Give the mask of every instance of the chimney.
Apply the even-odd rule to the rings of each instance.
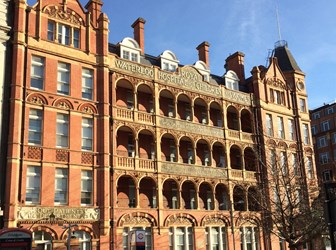
[[[203,61],[209,68],[209,50],[210,44],[207,42],[205,41],[203,42],[196,48],[198,51],[199,60]]]
[[[244,58],[245,54],[239,51],[229,56],[226,60],[225,66],[224,66],[227,71],[230,70],[234,71],[237,75],[240,80],[241,83],[245,83],[244,63]]]
[[[85,7],[88,11],[89,12],[91,17],[91,21],[96,25],[98,19],[102,11],[101,11],[103,3],[101,0],[90,0],[86,5]]]
[[[144,25],[146,22],[143,18],[139,18],[132,24],[132,28],[134,29],[134,38],[138,43],[141,49],[141,54],[144,54]]]

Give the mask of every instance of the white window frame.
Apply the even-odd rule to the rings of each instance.
[[[36,89],[43,90],[44,88],[45,67],[45,58],[43,57],[33,55],[31,58],[31,69],[30,86],[32,89]]]
[[[69,173],[68,169],[64,168],[56,168],[55,171],[55,193],[54,204],[57,205],[64,205],[68,203],[68,187]],[[61,199],[61,196],[64,196],[64,199]]]
[[[289,140],[295,140],[295,136],[294,125],[294,120],[292,119],[288,119],[288,126]]]
[[[82,150],[92,151],[93,149],[93,118],[82,117]]]
[[[322,127],[322,131],[325,132],[329,130],[330,130],[330,122],[328,119],[327,121],[323,121],[321,125]]]
[[[325,153],[320,153],[319,156],[320,161],[322,164],[326,164],[329,163],[330,159],[329,152],[323,152]]]
[[[57,93],[63,95],[70,95],[70,64],[62,62],[58,62],[58,68],[57,82],[58,80],[57,87]]]
[[[275,135],[273,133],[273,126],[272,115],[270,114],[266,114],[266,134],[267,136],[271,136]]]
[[[213,226],[210,226],[206,227],[206,249],[209,250],[217,249],[220,250],[226,250],[228,249],[227,234],[227,228],[223,226],[219,226],[211,227]]]
[[[310,143],[309,132],[309,128],[308,124],[302,124],[303,134],[303,142],[306,146],[307,145]]]
[[[318,137],[317,140],[317,148],[319,148],[326,147],[327,145],[327,140],[325,136],[320,136],[322,137]]]
[[[260,244],[259,233],[256,227],[241,227],[240,229],[241,249],[244,250],[249,250],[247,249],[256,250],[260,250]],[[248,238],[248,234],[251,234],[250,239]],[[251,244],[251,247],[248,247],[247,244]]]
[[[29,114],[29,119],[28,138],[28,144],[35,145],[42,145],[42,138],[43,132],[42,134],[43,128],[43,114],[42,110],[34,109],[30,109]]]
[[[313,119],[315,120],[320,118],[320,112],[315,112],[317,113],[313,113]]]
[[[84,99],[93,100],[93,70],[91,69],[86,68],[82,68],[82,98]]]
[[[57,23],[57,38],[59,43],[65,45],[69,46],[71,43],[71,27],[62,23]]]
[[[27,166],[26,181],[26,199],[25,203],[28,204],[40,204],[41,190],[41,167],[39,166]],[[33,196],[37,197],[38,198],[34,198]],[[27,197],[31,197],[29,198],[27,200]]]
[[[38,245],[39,249],[48,250],[52,250],[52,237],[48,232],[44,231],[36,231],[32,233],[33,235],[32,239],[35,244]],[[40,235],[40,237],[37,237],[38,232]],[[37,238],[39,239],[36,239]]]
[[[56,147],[61,148],[68,148],[69,146],[69,115],[67,114],[61,113],[57,113],[56,120]]]
[[[91,170],[82,170],[81,173],[81,205],[84,206],[89,206],[93,204],[93,171]],[[85,200],[89,200],[89,202],[85,202]]]
[[[75,237],[75,238],[79,240],[79,250],[91,250],[91,237],[89,233],[83,230],[77,230],[73,232],[73,234]]]
[[[284,139],[285,138],[285,134],[284,127],[283,117],[278,116],[277,118],[278,122],[278,138]]]
[[[169,250],[181,250],[179,249],[188,250],[194,250],[194,232],[193,227],[188,226],[184,227],[178,227],[174,226],[169,228]],[[178,239],[182,239],[182,242],[179,242]]]
[[[312,125],[311,127],[312,135],[316,135],[318,131],[318,126],[316,125]]]
[[[334,107],[329,107],[327,110],[327,115],[334,113]]]
[[[301,98],[299,99],[300,107],[300,111],[302,112],[306,112],[307,111],[306,107],[306,103],[305,99]]]
[[[291,160],[293,167],[293,174],[296,176],[300,175],[299,174],[299,170],[298,157],[297,153],[292,153],[291,156]]]

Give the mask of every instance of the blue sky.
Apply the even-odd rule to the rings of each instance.
[[[146,19],[145,30],[145,53],[156,56],[168,49],[175,53],[181,64],[192,64],[198,60],[198,54],[196,48],[201,42],[206,41],[210,42],[210,67],[211,73],[223,76],[225,59],[236,51],[242,51],[245,55],[245,72],[248,77],[253,66],[260,65],[265,65],[269,50],[274,49],[274,43],[279,40],[275,8],[278,4],[281,37],[288,42],[288,46],[302,70],[306,75],[306,83],[309,100],[309,108],[315,108],[336,99],[336,0],[330,0],[236,0],[171,0],[167,1],[153,0],[104,0],[103,11],[108,15],[110,22],[110,42],[115,43],[119,42],[125,37],[133,37],[133,30],[130,25],[139,17]],[[85,7],[87,0],[81,0]]]

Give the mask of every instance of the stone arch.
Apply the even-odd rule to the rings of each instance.
[[[75,232],[76,231],[83,231],[88,233],[91,237],[91,239],[93,239],[97,238],[96,234],[94,233],[93,229],[90,228],[90,227],[82,225],[79,225],[71,228],[71,233]],[[68,235],[68,230],[64,230],[62,234],[61,235],[60,239],[65,240],[67,239]]]
[[[241,216],[236,219],[235,225],[236,227],[240,227],[244,225],[249,225],[249,224],[254,226],[259,227],[262,225],[261,220],[257,217],[253,215],[249,214],[245,216]]]
[[[200,224],[200,226],[204,227],[209,225],[214,226],[229,226],[231,225],[230,220],[227,216],[225,216],[222,214],[213,214],[211,215],[207,215],[202,218]]]
[[[96,114],[94,115],[98,114],[97,108],[91,104],[87,103],[84,103],[80,105],[79,104],[78,111],[89,114]]]
[[[34,103],[40,105],[48,105],[48,102],[46,97],[40,94],[34,93],[29,95],[28,95],[26,99],[28,103],[29,102]]]
[[[140,225],[153,227],[157,227],[157,222],[153,216],[147,213],[143,212],[135,212],[131,213],[128,213],[121,216],[117,222],[117,227],[123,227],[129,225]]]
[[[278,148],[285,150],[289,149],[288,148],[288,146],[284,141],[280,141],[278,144]]]
[[[53,240],[57,240],[58,239],[58,235],[57,235],[56,231],[55,231],[52,229],[46,226],[36,225],[30,229],[31,232],[44,231],[50,234]]]
[[[180,213],[178,214],[174,214],[170,215],[166,218],[164,222],[164,226],[167,227],[174,225],[187,225],[198,226],[197,220],[192,215],[185,213]]]
[[[74,108],[72,103],[68,100],[64,98],[60,98],[56,99],[53,103],[53,106],[58,107],[62,109],[69,110],[73,110]]]

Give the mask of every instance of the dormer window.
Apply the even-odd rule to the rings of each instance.
[[[61,44],[69,46],[73,46],[75,48],[79,48],[80,46],[80,29],[78,28],[73,27],[61,23],[57,23],[53,21],[49,20],[48,25],[47,40],[55,42],[56,38],[56,33],[57,35],[57,42]]]
[[[130,38],[124,38],[120,44],[119,42],[120,50],[120,56],[124,59],[139,63],[140,61],[140,52],[141,50],[138,44],[134,39]]]
[[[194,65],[202,75],[203,77],[203,81],[205,81],[209,82],[210,78],[210,71],[207,65],[202,61],[197,61]]]
[[[229,70],[225,75],[224,77],[225,79],[225,85],[228,89],[237,90],[238,92],[239,88],[239,79],[237,75],[234,71]]]
[[[177,59],[174,53],[168,50],[166,50],[160,55],[161,63],[161,69],[166,71],[175,72],[178,66],[179,61]]]

